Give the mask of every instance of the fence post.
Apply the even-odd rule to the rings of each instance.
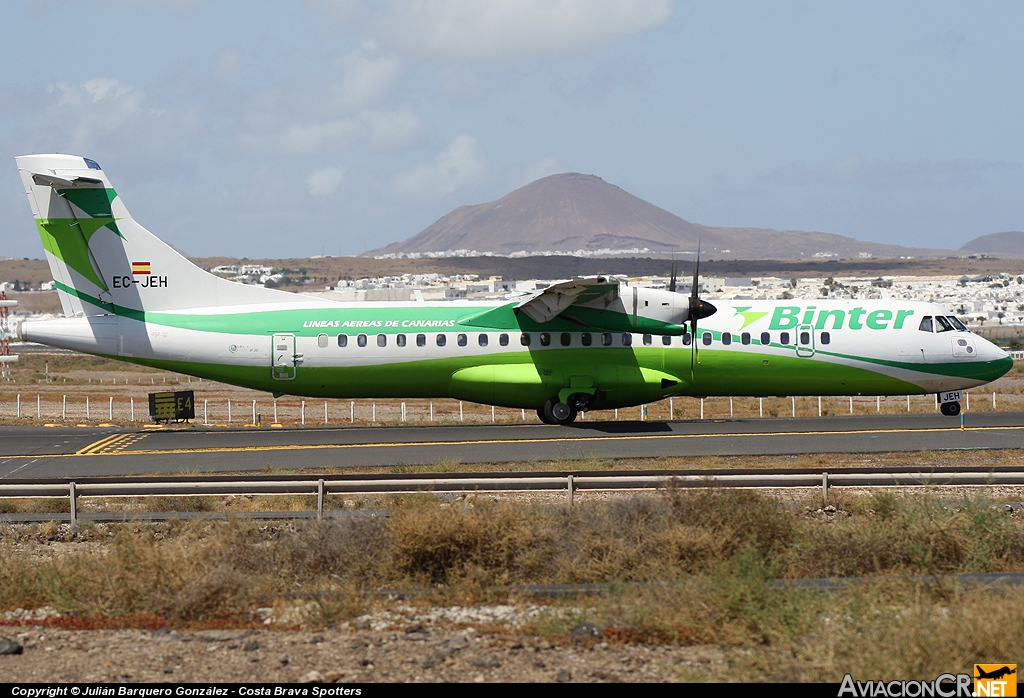
[[[463,407],[463,403],[460,399],[459,403],[460,421],[460,422],[464,421]]]
[[[112,421],[112,408],[113,398],[111,395],[109,399],[108,412],[108,421]]]
[[[792,417],[795,418],[795,396],[791,396],[792,411],[791,414]]]
[[[208,425],[207,399],[204,399],[204,408],[203,412],[204,416],[204,425]]]
[[[252,402],[252,424],[256,424],[257,423],[256,414],[256,401],[255,398]]]
[[[670,420],[674,420],[674,404],[673,402],[674,398],[670,397]]]
[[[758,399],[759,405],[759,417],[763,418],[763,398],[759,397]]]
[[[90,399],[88,395],[87,395],[85,399],[86,403],[86,419],[90,419]]]
[[[17,418],[20,419],[21,415],[21,407],[20,392],[17,396]]]
[[[323,518],[324,492],[324,479],[318,479],[317,502],[317,519],[319,520]]]
[[[996,408],[996,393],[997,392],[993,391],[992,396],[992,407],[994,411]]]
[[[305,401],[303,400],[301,401],[300,420],[300,424],[304,426],[305,420],[304,415],[305,409]]]
[[[730,412],[730,417],[731,419],[734,415],[734,411],[733,404],[734,399],[731,395],[729,398]]]
[[[72,527],[77,526],[77,506],[76,497],[77,499],[76,485],[73,480],[69,485],[70,513],[70,518]]]
[[[853,399],[851,395],[849,398],[849,412],[851,416],[853,413]]]
[[[402,401],[401,406],[401,421],[404,423],[406,420],[406,403]]]
[[[231,425],[232,419],[232,410],[231,401],[232,400],[228,399],[227,404],[227,409],[228,413],[227,417],[227,423]]]
[[[273,402],[273,406],[274,424],[279,423],[278,420],[278,412],[277,399],[275,398]]]
[[[615,408],[614,413],[614,419],[617,420],[618,420],[619,415],[618,414],[618,408]]]
[[[907,395],[907,408],[908,414],[911,410],[911,402],[910,395]]]
[[[66,420],[66,395],[63,396],[62,409],[62,421]]]
[[[40,397],[37,393],[37,420],[42,418],[41,417],[41,410]]]
[[[567,476],[567,501],[570,508],[573,504],[574,490],[574,479],[572,474]]]
[[[350,401],[350,423],[354,423],[354,401]]]
[[[828,497],[828,491],[829,487],[828,474],[826,470],[822,474],[822,488],[823,500],[827,505]]]
[[[373,402],[372,403],[372,423],[376,423],[376,405],[375,401]]]
[[[821,417],[822,415],[822,403],[821,396],[818,396],[818,416]]]
[[[521,411],[521,420],[524,421],[525,421],[525,408],[522,408]]]
[[[328,402],[329,401],[325,400],[324,405],[324,424],[327,425],[328,423]]]
[[[134,408],[134,397],[130,398],[130,421],[135,421]]]
[[[491,422],[494,423],[495,421],[495,406],[491,405]]]
[[[969,392],[965,392],[966,410],[970,410]]]
[[[704,418],[704,398],[700,398],[700,419],[703,420]]]
[[[876,396],[876,412],[880,412],[880,396]]]

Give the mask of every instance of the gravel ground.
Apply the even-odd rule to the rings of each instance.
[[[505,632],[479,632],[472,627],[445,627],[436,611],[399,619],[393,614],[376,618],[370,617],[320,632],[265,630],[218,630],[193,632],[128,630],[76,631],[29,626],[0,628],[0,637],[18,641],[24,648],[22,655],[0,656],[0,676],[7,682],[316,682],[333,683],[386,682],[654,682],[700,680],[726,669],[726,653],[718,647],[678,647],[623,645],[610,647],[586,625],[558,642]]]

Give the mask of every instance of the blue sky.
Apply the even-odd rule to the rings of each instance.
[[[491,201],[540,176],[568,170],[594,174],[686,219],[703,224],[825,231],[879,242],[955,248],[974,236],[1024,227],[1024,4],[916,2],[672,2],[668,0],[500,0],[244,2],[193,0],[39,0],[5,3],[0,36],[0,255],[42,257],[12,157],[31,152],[73,152],[99,161],[137,220],[187,254],[262,257],[354,254],[411,236],[456,206]]]

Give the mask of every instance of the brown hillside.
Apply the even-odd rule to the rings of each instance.
[[[961,252],[1006,256],[1024,256],[1024,232],[1018,231],[1006,231],[1008,232],[995,233],[981,236],[971,240],[963,245],[960,249]]]
[[[493,202],[457,208],[416,235],[404,241],[364,253],[368,256],[472,250],[483,253],[510,254],[518,252],[625,250],[646,249],[654,253],[695,251],[698,239],[709,257],[754,259],[759,258],[789,259],[814,258],[851,258],[865,254],[878,257],[928,257],[955,256],[953,251],[912,248],[859,241],[848,237],[824,233],[712,227],[691,223],[593,175],[562,173],[539,179]]]

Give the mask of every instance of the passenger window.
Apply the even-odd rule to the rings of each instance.
[[[317,339],[318,347],[323,348],[327,348],[329,341],[328,334],[319,334]]]
[[[377,347],[385,347],[387,344],[387,334],[377,334]]]
[[[509,346],[509,335],[506,333],[502,333],[499,337],[499,342],[500,346]]]
[[[800,333],[800,345],[810,345],[810,333],[805,331]]]
[[[422,347],[426,346],[426,334],[418,334],[416,338],[416,343],[418,347]]]
[[[436,343],[438,347],[444,347],[446,344],[446,334],[438,334],[436,337]]]
[[[788,332],[781,332],[780,335],[780,343],[783,345],[790,345],[790,336]]]
[[[955,329],[952,325],[945,317],[941,316],[936,316],[935,319],[937,326],[937,332],[953,331]]]
[[[581,344],[584,346],[590,346],[592,343],[592,337],[591,333],[581,333]]]
[[[562,346],[570,346],[571,342],[571,337],[570,333],[561,333],[560,342]]]
[[[348,340],[347,335],[343,334],[339,334],[337,337],[337,342],[338,346],[343,348],[347,346]]]
[[[826,345],[830,344],[830,333],[827,331],[822,331],[819,336],[819,340],[822,345]]]
[[[402,334],[398,334],[396,337],[396,342],[399,347],[405,347],[407,342],[406,339],[406,335]]]
[[[365,347],[367,344],[367,337],[364,333],[357,336],[357,343],[359,347]]]
[[[770,345],[771,341],[770,337],[770,333],[766,332],[762,332],[760,336],[760,343],[762,346],[766,346]]]
[[[551,339],[549,333],[540,333],[540,344],[543,346],[549,346]]]
[[[926,316],[922,318],[919,327],[919,331],[929,332],[929,333],[933,332],[933,320],[931,316]]]
[[[623,346],[632,346],[632,335],[628,333],[624,333],[622,336],[622,342]]]
[[[603,346],[611,346],[613,339],[611,333],[602,333],[601,338],[601,342]]]
[[[478,338],[478,344],[483,347],[488,345],[488,336],[485,334],[480,334]]]
[[[708,332],[702,333],[702,338],[703,344],[707,346],[711,345],[712,341],[712,334]]]
[[[652,344],[653,340],[652,335],[648,334],[644,334],[642,338],[643,343],[645,346],[649,346]]]
[[[688,333],[684,333],[682,336],[682,344],[685,346],[690,346],[692,341],[692,336]]]
[[[751,337],[750,333],[745,332],[741,334],[741,341],[742,345],[751,345]]]
[[[528,333],[522,333],[521,336],[521,346],[530,346],[531,342],[531,335]]]
[[[669,335],[663,335],[662,338],[662,344],[665,346],[670,346],[671,344],[671,336]]]
[[[463,347],[467,345],[468,341],[466,334],[459,334],[457,337],[457,342],[458,346]]]
[[[732,341],[731,333],[725,331],[722,335],[722,341],[723,345],[730,345]]]

